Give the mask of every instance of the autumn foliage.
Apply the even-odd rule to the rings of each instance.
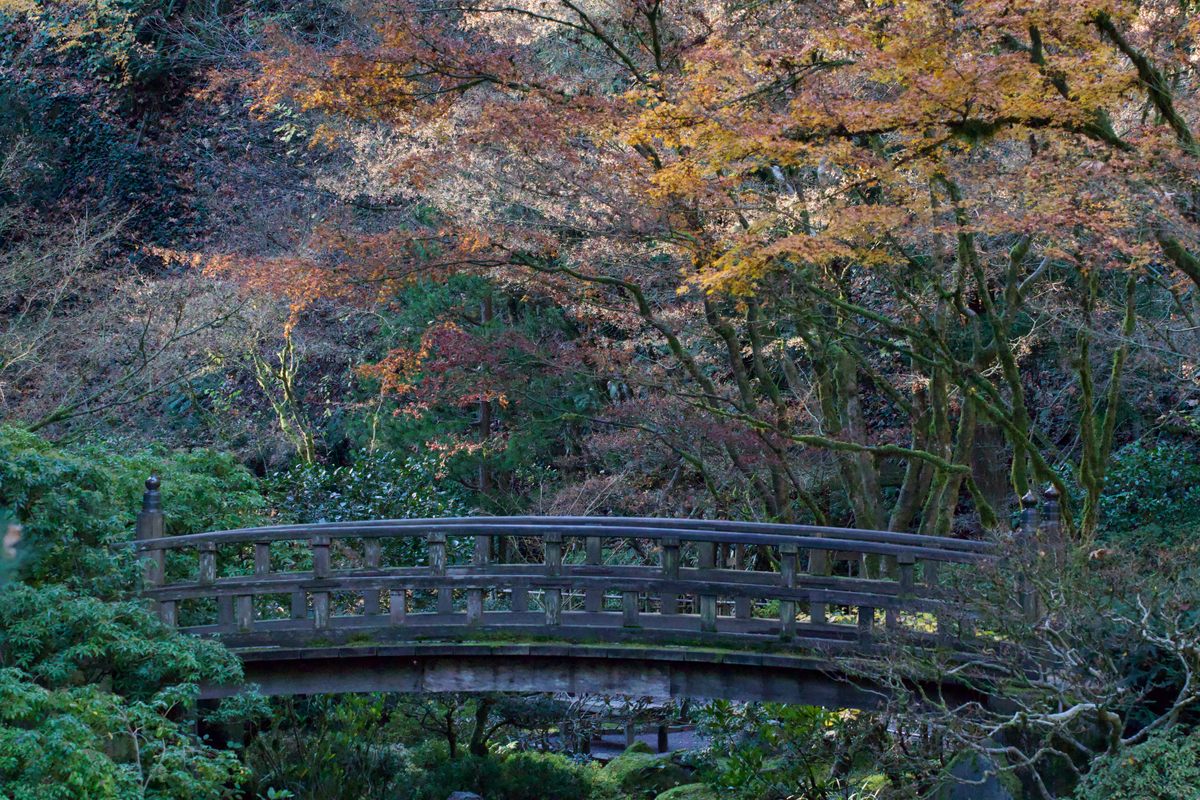
[[[503,294],[562,305],[581,332],[575,369],[615,391],[594,433],[634,415],[644,448],[664,448],[721,507],[740,482],[768,517],[825,516],[815,494],[831,478],[842,488],[855,525],[947,531],[963,508],[993,526],[1015,496],[1049,482],[1069,497],[1071,523],[1091,536],[1131,357],[1145,374],[1192,370],[1194,343],[1163,328],[1190,316],[1190,298],[1200,284],[1200,97],[1196,78],[1200,17],[1188,3],[1076,2],[696,3],[529,1],[366,4],[342,41],[332,45],[277,32],[250,75],[261,115],[288,103],[319,120],[313,146],[338,147],[421,213],[381,234],[345,224],[316,241],[300,284],[271,269],[276,283],[309,297],[373,290],[377,302],[408,280],[468,272],[484,276]],[[456,330],[440,321],[419,352],[397,351],[369,370],[387,391],[412,395],[423,381],[450,390],[438,361]],[[485,402],[508,395],[490,379],[451,391],[448,402]],[[481,354],[479,373],[496,376],[498,364]],[[387,148],[363,146],[366,134],[387,139]]]

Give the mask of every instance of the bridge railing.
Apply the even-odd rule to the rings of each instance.
[[[139,518],[136,546],[145,558],[145,590],[164,622],[194,633],[216,635],[235,646],[327,641],[459,638],[487,634],[576,640],[707,641],[857,647],[877,639],[880,626],[935,640],[970,635],[970,621],[946,597],[940,585],[947,565],[986,563],[996,557],[994,544],[892,532],[763,523],[607,517],[489,517],[368,521],[275,526],[166,537],[157,480],[150,479]]]

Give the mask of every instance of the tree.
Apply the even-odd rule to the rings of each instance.
[[[634,357],[596,370],[598,379],[633,387],[631,402],[676,405],[675,419],[703,420],[708,448],[688,441],[686,427],[641,426],[680,457],[721,507],[729,504],[712,475],[733,469],[769,517],[824,516],[822,474],[833,471],[856,525],[947,532],[967,492],[981,523],[993,527],[1006,499],[1048,480],[1068,495],[1059,467],[1070,460],[1082,493],[1080,509],[1068,508],[1067,526],[1092,537],[1127,364],[1147,337],[1163,334],[1145,318],[1189,313],[1186,285],[1196,245],[1194,15],[1187,4],[913,3],[844,8],[838,3],[695,7],[660,3],[560,3],[373,6],[354,35],[327,49],[279,35],[251,80],[263,113],[287,101],[321,120],[317,141],[359,142],[366,129],[388,129],[390,180],[415,200],[410,220],[385,233],[321,235],[300,265],[219,260],[255,285],[341,297],[366,291],[380,298],[417,275],[473,271],[514,292],[534,292],[563,304],[589,336]],[[1064,363],[1050,386],[1031,374],[1030,355],[1057,352]],[[1190,358],[1194,343],[1171,336],[1163,366]],[[1074,422],[1036,407],[1066,392]],[[1009,460],[1012,492],[982,491]],[[1003,459],[980,456],[976,436],[1006,443]],[[619,423],[618,401],[603,422]]]

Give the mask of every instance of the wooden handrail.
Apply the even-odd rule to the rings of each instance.
[[[206,544],[231,544],[255,542],[304,541],[321,536],[334,539],[391,538],[419,538],[434,533],[451,533],[461,536],[511,536],[539,538],[549,533],[574,538],[600,537],[657,540],[674,537],[684,541],[753,546],[795,545],[806,550],[857,552],[862,554],[895,556],[910,554],[924,559],[966,563],[992,560],[991,550],[970,550],[954,546],[938,546],[921,543],[907,544],[902,534],[848,529],[829,529],[853,537],[813,536],[699,529],[682,525],[675,527],[611,525],[589,521],[548,523],[512,522],[503,517],[475,518],[452,518],[415,525],[374,525],[367,523],[336,523],[256,528],[185,535],[136,542],[135,546],[142,550],[184,549]],[[895,537],[895,541],[881,541],[878,533]],[[945,542],[962,542],[946,538]],[[919,537],[928,540],[936,537]]]
[[[781,647],[821,645],[870,648],[878,636],[878,624],[932,644],[972,628],[939,587],[941,564],[979,565],[997,558],[993,543],[885,531],[728,521],[610,517],[482,517],[325,523],[260,527],[168,537],[165,531],[157,480],[150,479],[133,545],[146,559],[144,596],[155,604],[163,621],[200,634],[218,636],[231,645],[292,645],[364,635],[383,640],[423,637],[464,638],[490,632],[548,637],[753,643]],[[540,563],[506,563],[491,550],[496,538],[516,539]],[[630,542],[639,542],[636,563],[604,564],[604,553]],[[385,542],[405,539],[409,563],[385,563],[398,552]],[[221,574],[231,550],[236,552],[236,574]],[[413,542],[423,547],[423,564],[411,564]],[[274,558],[285,556],[287,572],[272,568]],[[192,552],[193,568],[181,559]]]

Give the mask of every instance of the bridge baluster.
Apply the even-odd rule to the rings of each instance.
[[[699,598],[699,608],[701,632],[717,632],[717,596],[709,594],[702,594]],[[717,549],[716,542],[702,542],[699,546],[698,568],[703,571],[710,571],[714,569],[716,561]],[[711,580],[711,574],[707,575],[701,577]]]
[[[235,624],[234,597],[230,595],[218,595],[217,599],[218,619],[218,625],[224,629],[232,629]]]
[[[747,595],[741,595],[735,598],[734,603],[735,617],[738,619],[750,619],[752,614],[752,598]],[[739,543],[734,546],[733,559],[733,567],[737,570],[745,570],[747,566],[747,549],[745,544]]]
[[[808,550],[808,574],[824,576],[828,573],[829,553],[823,550]],[[809,606],[810,623],[817,625],[825,624],[827,620],[827,606],[824,602],[810,601]]]
[[[602,539],[598,536],[589,536],[585,538],[586,558],[586,564],[593,566],[599,566],[602,562]],[[590,613],[597,613],[602,610],[604,589],[590,586],[585,591],[585,610]]]
[[[217,570],[217,545],[212,542],[202,542],[198,547],[198,583],[202,585],[211,585],[215,583]],[[217,609],[217,624],[224,628],[232,627],[234,622],[233,607],[233,598],[228,595],[217,595],[216,599]]]
[[[483,615],[483,588],[469,588],[467,592],[467,605],[466,609],[467,623],[471,625],[477,625],[482,623]],[[491,537],[486,535],[476,535],[472,562],[476,566],[485,566],[489,560],[491,545]]]
[[[857,626],[859,643],[867,644],[870,643],[873,637],[874,617],[875,611],[874,607],[858,606],[858,622]]]
[[[640,627],[639,616],[639,593],[635,591],[622,591],[623,627]]]
[[[321,580],[330,578],[330,540],[328,536],[315,535],[310,540],[310,547],[312,554],[314,579]],[[313,612],[314,626],[318,631],[328,628],[330,620],[330,595],[328,591],[313,591],[311,595]]]
[[[253,595],[245,594],[235,596],[236,606],[236,621],[239,632],[248,632],[253,626],[254,618],[253,599]]]
[[[680,549],[681,545],[679,537],[663,537],[661,544],[661,563],[664,579],[670,582],[678,582],[680,575]],[[670,592],[660,594],[661,613],[665,615],[674,615],[678,613],[679,598],[677,594]]]
[[[442,577],[446,575],[447,562],[446,539],[445,532],[433,531],[427,534],[428,562],[431,575]],[[452,590],[447,586],[437,588],[437,614],[448,615],[453,613]]]
[[[896,557],[896,565],[898,589],[898,597],[899,609],[889,609],[887,613],[887,624],[890,629],[899,629],[899,615],[907,601],[911,599],[914,593],[914,576],[916,560],[915,556],[911,554],[902,554]]]
[[[221,625],[236,624],[238,632],[248,632],[253,626],[254,619],[253,594],[237,594],[230,600],[224,597],[220,607]],[[270,541],[259,541],[254,544],[254,573],[258,578],[268,575],[270,571]]]
[[[940,581],[938,561],[929,560],[923,562],[923,576],[926,587],[933,591],[937,591]],[[952,635],[952,622],[946,614],[939,611],[936,615],[937,636],[941,640],[948,640]]]
[[[403,589],[396,590],[394,589],[389,591],[389,620],[392,625],[402,625],[406,623],[407,609],[407,591]]]
[[[547,577],[556,578],[561,575],[563,559],[562,535],[560,531],[549,531],[545,534],[544,547],[545,570]],[[545,622],[549,626],[558,626],[561,622],[561,615],[562,593],[561,588],[548,586],[544,590]]]
[[[528,609],[529,588],[522,584],[521,586],[513,586],[510,592],[510,608],[512,613],[526,613]],[[515,537],[503,537],[502,541],[506,541],[511,543],[509,549],[511,557],[509,560],[515,562],[521,555],[519,544],[519,539]]]
[[[371,570],[376,570],[381,566],[382,554],[382,544],[379,538],[366,538],[364,542],[364,567]],[[364,615],[371,616],[380,615],[380,589],[368,589],[363,591],[363,603]]]
[[[794,589],[797,583],[798,549],[796,545],[785,544],[780,546],[780,561],[781,583],[785,589]],[[794,600],[786,599],[780,601],[781,638],[788,640],[794,638],[796,625],[796,604]]]
[[[257,576],[267,576],[270,572],[270,541],[261,541],[255,543],[254,558],[254,574]]]
[[[199,546],[198,582],[205,585],[214,583],[216,578],[216,547],[215,543],[209,542],[202,542]]]
[[[307,593],[303,590],[295,590],[291,592],[291,600],[290,607],[291,611],[290,616],[292,620],[304,620],[307,616]]]

